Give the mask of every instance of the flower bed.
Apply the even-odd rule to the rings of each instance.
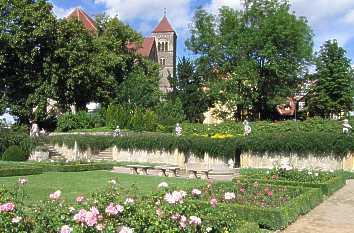
[[[261,170],[252,172],[243,172],[244,175],[239,179],[243,180],[247,180],[251,182],[270,183],[270,184],[292,186],[299,186],[313,188],[319,188],[324,195],[330,195],[345,185],[346,180],[345,176],[340,173],[336,172],[311,171],[307,170],[305,171],[301,171],[294,169],[289,170],[283,169],[274,169],[272,170]]]
[[[210,216],[222,216],[223,221],[230,221],[233,219],[237,219],[256,222],[262,227],[273,230],[282,229],[296,220],[298,216],[308,212],[322,201],[322,196],[320,190],[300,187],[293,187],[277,186],[261,184],[257,182],[253,183],[234,183],[229,182],[225,183],[218,183],[205,189],[197,189],[202,193],[197,195],[195,190],[190,192],[188,199],[195,202],[195,206],[203,211],[203,214]],[[165,197],[168,201],[170,199]]]
[[[185,232],[189,233],[196,232],[213,232],[256,233],[260,232],[258,224],[236,219],[230,219],[224,220],[222,211],[211,215],[209,210],[213,208],[207,205],[206,209],[201,210],[193,199],[184,199],[182,191],[171,192],[172,198],[181,198],[178,202],[171,204],[164,199],[165,195],[168,195],[169,190],[165,188],[168,184],[160,185],[161,192],[149,197],[137,197],[135,190],[117,190],[119,186],[115,180],[110,181],[110,187],[106,190],[101,192],[95,193],[90,197],[78,196],[74,205],[68,205],[64,199],[60,190],[58,190],[48,195],[48,200],[40,203],[32,207],[23,207],[21,199],[21,189],[23,185],[32,185],[23,179],[18,183],[17,192],[10,192],[4,189],[0,189],[0,232],[9,233],[16,232],[47,232],[54,233],[58,232],[62,233],[85,232],[90,233],[103,232],[107,233],[154,232],[168,232],[172,233]],[[26,208],[26,212],[22,211]]]

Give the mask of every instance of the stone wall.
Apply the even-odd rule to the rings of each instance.
[[[288,164],[296,168],[303,169],[311,169],[334,170],[342,169],[347,170],[354,170],[354,161],[353,154],[349,153],[346,158],[342,159],[337,159],[334,155],[322,156],[324,155],[318,156],[311,154],[304,156],[300,156],[296,154],[261,154],[245,153],[241,153],[241,167],[246,168],[271,168],[275,165]]]

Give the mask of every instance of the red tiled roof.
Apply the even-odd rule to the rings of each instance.
[[[159,25],[157,26],[153,32],[155,33],[166,32],[174,32],[174,30],[168,20],[166,16],[164,16],[161,21]]]
[[[142,45],[138,45],[137,43],[133,42],[128,43],[127,48],[133,50],[135,50],[137,54],[139,54],[145,57],[149,57],[152,50],[155,42],[155,38],[151,37],[145,37]]]
[[[85,28],[94,32],[95,34],[97,31],[97,29],[95,21],[89,16],[86,12],[79,8],[77,8],[66,18],[71,19],[76,19],[82,22]]]

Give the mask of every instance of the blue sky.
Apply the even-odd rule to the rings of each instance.
[[[193,55],[184,47],[184,42],[189,36],[189,32],[188,28],[191,22],[195,9],[200,6],[211,12],[216,13],[220,6],[225,5],[236,8],[241,8],[241,4],[240,0],[49,0],[53,3],[55,14],[59,17],[65,17],[74,7],[81,7],[91,16],[104,12],[112,16],[116,15],[123,21],[144,35],[148,37],[163,15],[165,7],[167,10],[167,15],[178,35],[178,57]],[[352,59],[352,63],[354,63],[354,0],[290,0],[292,6],[292,10],[299,16],[306,16],[314,32],[315,49],[318,49],[323,42],[329,39],[337,39],[341,45],[347,50],[348,57]]]

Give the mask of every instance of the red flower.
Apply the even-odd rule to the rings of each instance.
[[[274,180],[278,179],[278,176],[274,175],[272,177],[273,181]]]
[[[268,191],[267,194],[269,197],[272,197],[273,193],[272,191]]]
[[[244,188],[240,188],[240,192],[243,193],[245,192],[245,189]]]

